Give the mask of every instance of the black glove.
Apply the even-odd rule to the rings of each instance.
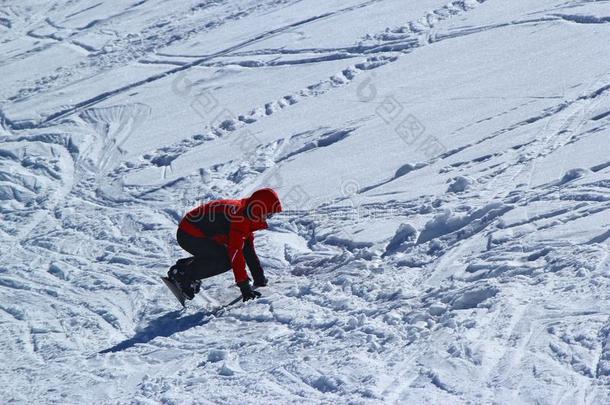
[[[256,287],[263,287],[267,286],[268,283],[268,279],[264,276],[263,276],[256,278],[255,276],[253,284]]]
[[[248,280],[237,283],[241,291],[242,295],[242,299],[244,302],[248,300],[257,298],[261,296],[261,293],[257,291],[252,290],[249,280]]]

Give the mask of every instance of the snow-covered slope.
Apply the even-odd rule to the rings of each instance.
[[[585,0],[383,0],[305,1],[23,0],[0,3],[0,247],[0,398],[7,403],[487,403],[602,404],[610,402],[610,83],[610,2]],[[277,188],[287,210],[257,237],[257,247],[271,282],[259,300],[223,307],[239,295],[230,273],[205,281],[202,293],[182,312],[159,278],[183,253],[174,240],[176,224],[186,210],[207,199],[243,197],[262,185]]]

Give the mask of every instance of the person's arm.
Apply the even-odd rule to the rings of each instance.
[[[246,237],[243,251],[245,259],[251,274],[253,278],[254,286],[265,286],[267,283],[267,279],[265,278],[264,271],[262,267],[259,259],[256,253],[254,245],[254,237],[253,233],[250,233],[247,238]]]
[[[260,292],[252,290],[248,276],[245,269],[246,264],[244,254],[244,246],[246,235],[236,226],[232,225],[229,233],[228,248],[228,252],[236,283],[239,287],[241,291],[243,301],[256,298],[260,296]]]
[[[245,269],[246,264],[243,250],[246,235],[231,225],[228,241],[228,253],[235,279],[237,285],[241,282],[248,281],[249,279]]]

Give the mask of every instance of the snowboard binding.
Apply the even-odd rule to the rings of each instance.
[[[201,280],[194,280],[189,277],[188,265],[192,262],[192,258],[188,258],[186,259],[179,259],[175,265],[171,266],[167,274],[167,277],[162,277],[163,280],[168,287],[184,307],[186,300],[192,300],[196,294],[201,290]]]

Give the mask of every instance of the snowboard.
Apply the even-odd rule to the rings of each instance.
[[[168,277],[163,276],[161,278],[165,284],[179,301],[183,308],[186,308],[185,301],[186,303],[187,298],[178,287],[178,286],[173,283]],[[242,300],[242,296],[240,295],[228,303],[221,306],[215,310],[222,310],[237,303]],[[253,287],[253,290],[257,290],[258,287]]]
[[[161,278],[165,284],[173,294],[178,300],[184,309],[186,307],[185,303],[187,298],[177,286],[167,277],[161,277]]]

